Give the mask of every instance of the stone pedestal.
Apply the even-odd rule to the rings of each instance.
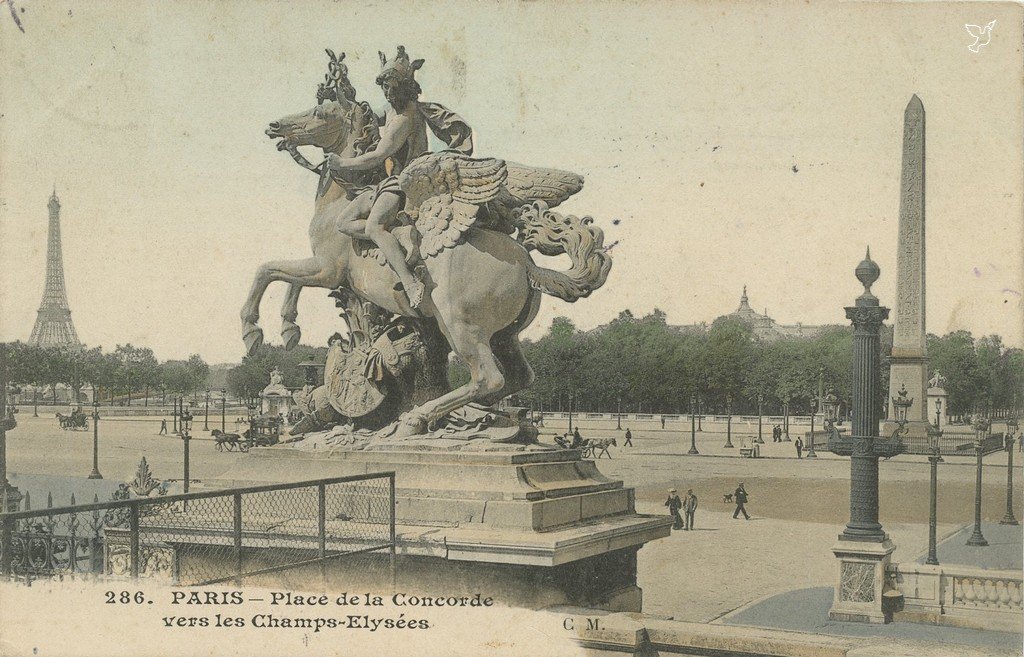
[[[880,542],[866,542],[841,540],[831,548],[837,560],[837,575],[834,600],[828,616],[833,620],[878,623],[884,623],[883,596],[886,574],[895,545],[887,538]]]
[[[633,489],[600,474],[593,461],[582,460],[579,450],[539,450],[534,447],[494,445],[493,451],[454,451],[424,448],[317,453],[284,446],[254,450],[219,478],[206,484],[221,488],[389,471],[395,471],[397,550],[407,565],[399,564],[399,577],[411,591],[445,580],[444,572],[494,593],[496,599],[508,592],[506,603],[529,607],[563,603],[639,612],[642,594],[636,584],[636,553],[646,542],[670,535],[671,517],[636,514]],[[517,582],[539,582],[533,603]],[[331,568],[345,568],[344,558]]]

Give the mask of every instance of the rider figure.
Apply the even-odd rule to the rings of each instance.
[[[410,270],[398,240],[389,232],[404,204],[405,196],[399,185],[398,176],[412,160],[428,151],[427,126],[452,149],[472,154],[471,128],[459,117],[439,104],[418,101],[421,88],[413,76],[425,60],[410,61],[403,46],[399,46],[397,56],[389,62],[383,53],[379,53],[382,69],[376,80],[388,103],[379,142],[373,149],[355,157],[344,158],[336,154],[328,154],[327,163],[332,172],[371,170],[383,166],[389,176],[379,183],[362,191],[335,219],[338,230],[357,239],[369,239],[377,245],[398,277],[412,308],[417,308],[423,300],[424,284]]]

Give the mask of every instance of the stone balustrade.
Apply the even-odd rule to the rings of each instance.
[[[1022,571],[988,570],[953,564],[947,565],[891,564],[887,570],[888,585],[903,594],[902,608],[896,612],[894,619],[922,621],[953,626],[1016,632],[1024,631],[1024,608],[1022,604]]]

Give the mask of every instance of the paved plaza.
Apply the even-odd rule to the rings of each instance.
[[[696,435],[700,456],[688,456],[689,434],[656,430],[634,432],[633,447],[622,447],[621,433],[586,429],[585,438],[619,437],[611,456],[598,461],[602,473],[636,487],[639,512],[663,515],[667,488],[693,489],[700,499],[695,531],[675,531],[670,537],[648,544],[639,553],[638,575],[646,613],[685,621],[745,623],[781,627],[776,620],[794,605],[804,605],[806,613],[792,621],[807,631],[831,632],[836,628],[813,626],[828,609],[820,610],[819,598],[832,589],[835,565],[830,550],[848,517],[849,461],[822,451],[818,460],[796,459],[791,443],[762,445],[762,459],[743,458],[723,448],[724,434],[703,432]],[[159,435],[159,418],[124,418],[100,420],[100,468],[104,481],[86,480],[91,468],[92,433],[60,431],[52,417],[31,418],[22,413],[17,428],[8,434],[8,457],[13,483],[30,492],[36,509],[52,489],[55,505],[66,504],[72,491],[80,501],[107,497],[119,481],[131,480],[140,459],[145,455],[155,478],[177,480],[181,478],[182,446],[180,437]],[[1020,529],[985,525],[991,549],[963,548],[973,517],[974,463],[970,457],[950,457],[940,468],[939,520],[940,560],[986,567],[1021,567]],[[927,462],[919,456],[900,456],[881,463],[881,520],[897,545],[895,561],[918,561],[927,550]],[[198,484],[225,471],[244,454],[217,452],[199,417],[194,421],[191,470]],[[1006,452],[985,457],[984,518],[996,523],[1005,511]],[[732,519],[733,505],[722,500],[742,480],[750,494],[750,521]],[[1015,465],[1017,481],[1024,479]]]

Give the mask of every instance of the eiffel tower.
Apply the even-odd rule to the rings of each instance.
[[[64,347],[77,348],[81,346],[71,319],[71,313],[67,299],[63,266],[60,226],[60,203],[54,190],[48,202],[49,214],[48,243],[45,288],[41,304],[28,342],[32,345],[43,347]]]

